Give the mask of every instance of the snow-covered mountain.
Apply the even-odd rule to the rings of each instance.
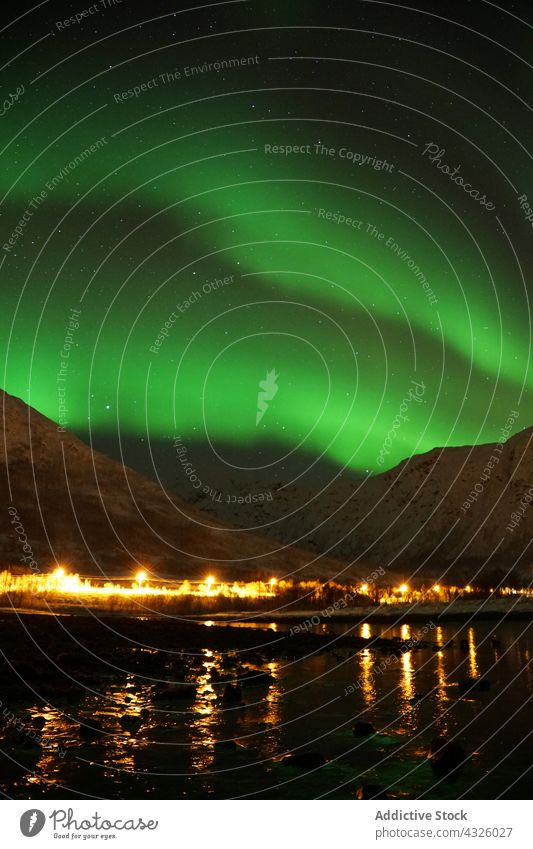
[[[58,562],[87,575],[130,575],[141,566],[157,575],[196,578],[206,577],[206,569],[216,568],[216,575],[233,580],[240,577],[282,575],[303,570],[308,574],[336,574],[341,566],[324,558],[318,562],[306,552],[231,528],[215,528],[201,512],[131,469],[95,451],[69,432],[61,432],[55,424],[19,399],[0,390],[3,430],[2,446],[0,450],[0,499],[4,505],[0,531],[0,568],[9,565],[46,572]]]
[[[231,496],[223,492],[219,500],[211,494],[195,499],[195,505],[204,512],[223,521],[308,548],[316,552],[329,552],[343,561],[361,560],[382,565],[392,571],[421,577],[446,575],[448,579],[484,580],[491,584],[518,570],[527,581],[531,580],[533,524],[533,428],[526,428],[504,443],[439,449],[406,460],[388,472],[358,482],[338,477],[321,493],[265,480],[257,484],[255,492],[268,492],[271,497],[256,502],[249,499],[250,486],[231,485]]]
[[[331,576],[338,574],[363,576],[377,564],[386,569],[385,583],[417,575],[422,581],[445,575],[448,580],[496,582],[519,569],[523,580],[531,581],[533,522],[533,428],[526,428],[503,444],[444,448],[411,458],[388,472],[359,481],[338,475],[322,492],[263,479],[200,494],[187,481],[176,494],[92,449],[72,434],[60,432],[55,424],[19,400],[0,391],[4,437],[0,454],[0,489],[6,512],[0,528],[0,558],[4,564],[27,565],[31,556],[43,571],[58,561],[86,574],[130,574],[141,564],[162,576],[201,577],[210,566],[229,578],[287,574]]]

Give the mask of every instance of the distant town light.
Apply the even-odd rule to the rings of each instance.
[[[435,584],[437,585],[434,585],[432,589],[433,589],[434,592],[439,593],[441,589],[440,585],[439,584]]]
[[[143,569],[136,574],[136,581],[139,586],[140,586],[145,582],[147,578],[147,574]]]
[[[403,583],[399,588],[400,593],[404,594],[408,592],[409,588],[407,584]]]
[[[57,567],[54,572],[54,576],[60,578],[60,577],[64,577],[66,573],[64,568],[62,567]]]
[[[360,590],[362,593],[366,593],[368,590],[368,585],[367,583],[363,583],[361,586]]]

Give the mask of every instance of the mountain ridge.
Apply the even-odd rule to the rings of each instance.
[[[208,569],[216,568],[218,577],[230,580],[253,577],[304,573],[308,575],[334,574],[345,569],[344,565],[327,558],[318,558],[306,552],[227,527],[214,528],[199,511],[133,470],[95,451],[68,430],[64,430],[20,399],[0,390],[3,427],[3,437],[0,455],[0,491],[7,508],[0,530],[0,551],[4,565],[24,567],[24,557],[30,556],[23,546],[28,545],[37,570],[47,571],[59,562],[80,574],[130,576],[140,567],[159,577],[204,578]]]

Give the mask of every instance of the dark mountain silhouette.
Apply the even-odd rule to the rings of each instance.
[[[131,575],[141,566],[158,576],[204,578],[208,569],[216,568],[217,577],[234,579],[295,573],[335,575],[342,566],[323,558],[319,562],[306,552],[230,528],[211,527],[212,520],[137,472],[95,451],[71,433],[61,432],[55,424],[19,399],[0,390],[0,402],[3,419],[3,437],[0,455],[0,490],[4,511],[0,535],[1,564],[29,568],[47,571],[59,562],[85,575]]]
[[[195,498],[197,508],[219,519],[283,541],[305,546],[315,552],[327,552],[346,562],[360,560],[384,566],[389,572],[426,578],[444,575],[450,580],[494,584],[516,580],[520,583],[531,582],[533,558],[531,543],[533,535],[533,428],[526,428],[502,444],[439,448],[405,461],[385,473],[367,478],[364,482],[336,475],[321,492],[265,479],[255,484],[256,490],[272,492],[272,500],[247,504],[219,502],[208,496]],[[231,490],[239,494],[239,483],[232,483]],[[250,485],[240,485],[244,497]]]

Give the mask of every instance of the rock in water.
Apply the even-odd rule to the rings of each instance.
[[[353,727],[353,734],[356,736],[368,736],[372,735],[376,733],[374,726],[368,722],[357,722]]]
[[[195,684],[186,682],[188,683],[177,684],[167,687],[159,692],[155,692],[153,699],[157,702],[167,702],[185,700],[194,700],[196,697],[196,688]]]
[[[285,757],[281,760],[284,765],[307,770],[313,770],[323,766],[326,762],[326,760],[322,754],[317,752],[306,752],[298,754],[293,754]]]
[[[458,685],[461,690],[466,690],[489,691],[491,684],[487,679],[471,677],[467,677],[467,678],[460,680]]]
[[[450,740],[445,737],[436,737],[431,743],[428,755],[432,769],[439,775],[448,775],[460,769],[468,759],[468,756],[461,744],[454,740]]]
[[[242,699],[242,691],[240,686],[234,685],[227,683],[224,689],[223,698],[224,701],[235,702],[240,702]]]
[[[92,718],[86,722],[90,722],[90,725],[83,721],[80,724],[78,731],[80,738],[86,742],[91,742],[104,736],[105,732],[101,723]]]

